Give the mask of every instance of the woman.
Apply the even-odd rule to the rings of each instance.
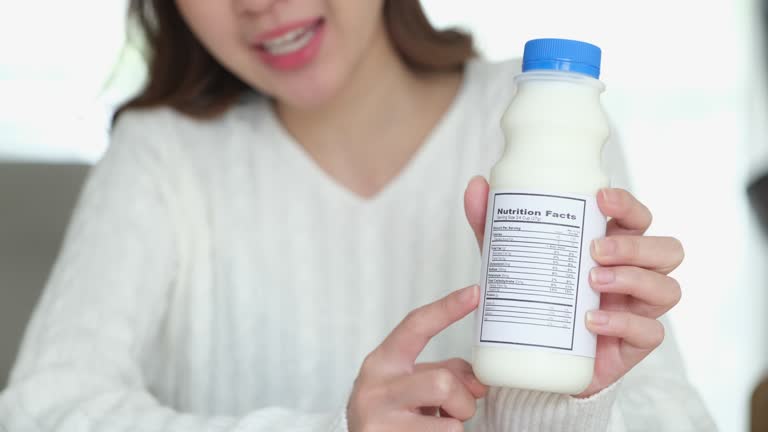
[[[469,320],[460,320],[477,307],[479,292],[475,285],[444,296],[447,289],[476,282],[488,184],[480,177],[471,178],[463,199],[469,231],[460,204],[463,187],[473,174],[488,172],[503,145],[497,121],[512,95],[516,62],[492,65],[473,59],[470,37],[456,32],[438,32],[429,26],[416,0],[295,0],[167,1],[135,0],[133,10],[141,16],[151,54],[148,86],[119,113],[109,151],[88,180],[58,263],[26,335],[10,384],[1,401],[0,419],[10,431],[456,431],[468,420],[475,431],[656,430],[707,430],[712,424],[685,378],[672,341],[664,342],[660,317],[677,303],[681,289],[667,274],[681,263],[683,251],[676,239],[642,237],[651,222],[650,212],[623,189],[607,189],[598,196],[600,209],[611,218],[608,237],[592,246],[599,267],[590,283],[604,294],[603,312],[594,314],[589,328],[600,336],[594,382],[582,395],[567,396],[482,386],[465,361],[471,338]]]

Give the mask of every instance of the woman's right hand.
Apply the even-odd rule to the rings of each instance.
[[[459,358],[436,363],[414,363],[430,339],[474,310],[478,305],[479,287],[475,285],[454,292],[435,302],[413,310],[364,361],[354,386],[348,408],[348,425],[350,432],[391,431],[408,432],[454,432],[463,430],[463,423],[474,415],[476,408],[476,400],[484,396],[488,388],[476,379],[469,364]]]

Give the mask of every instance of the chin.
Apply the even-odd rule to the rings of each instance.
[[[295,109],[306,110],[318,109],[324,107],[341,92],[343,85],[342,73],[329,67],[317,70],[309,70],[305,73],[298,74],[292,77],[278,77],[277,81],[270,94],[279,104],[284,104]]]

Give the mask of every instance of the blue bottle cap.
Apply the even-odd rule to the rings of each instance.
[[[563,39],[535,39],[527,42],[524,49],[523,66],[523,72],[534,70],[555,70],[572,72],[584,74],[599,80],[601,61],[601,48],[585,42]]]

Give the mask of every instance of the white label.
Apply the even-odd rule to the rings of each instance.
[[[477,314],[477,344],[491,346],[564,352],[587,357],[595,357],[596,336],[588,331],[585,322],[585,312],[599,308],[599,295],[589,286],[588,273],[596,265],[590,254],[591,240],[605,235],[606,219],[599,211],[595,197],[570,194],[541,194],[528,192],[492,190],[489,195],[488,210],[483,251],[483,262],[481,286],[483,295]]]

